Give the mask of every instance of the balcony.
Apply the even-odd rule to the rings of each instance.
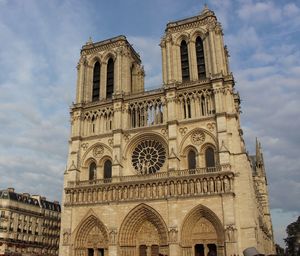
[[[69,182],[65,190],[66,196],[65,205],[77,205],[93,203],[99,203],[118,202],[142,200],[156,200],[174,197],[181,197],[202,196],[227,193],[233,193],[233,188],[234,176],[230,165],[220,165],[220,166],[209,168],[202,168],[183,170],[164,172],[158,172],[154,174],[144,175],[138,175],[114,177],[110,179],[105,179],[89,181],[85,181]]]

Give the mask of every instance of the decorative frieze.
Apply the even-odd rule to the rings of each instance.
[[[193,170],[187,170],[175,173],[174,171],[168,178],[163,176],[166,173],[163,173],[161,178],[157,175],[151,180],[144,179],[139,181],[131,182],[112,183],[113,179],[105,180],[100,184],[96,181],[87,181],[87,183],[69,184],[70,186],[65,189],[66,197],[66,205],[71,205],[93,203],[122,202],[136,200],[158,200],[167,198],[178,197],[203,196],[227,193],[233,192],[233,185],[234,177],[233,173],[228,171],[212,173],[199,174],[197,169]]]

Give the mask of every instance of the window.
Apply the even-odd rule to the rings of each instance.
[[[196,154],[194,150],[190,150],[188,154],[188,169],[196,169]]]
[[[207,147],[207,149],[205,151],[205,157],[206,163],[206,167],[215,167],[215,156],[214,149],[211,147]]]
[[[94,180],[96,179],[96,175],[97,167],[95,162],[92,162],[89,167],[89,180]]]
[[[182,79],[183,81],[187,81],[190,80],[189,69],[188,49],[186,42],[183,40],[181,43],[180,49],[181,59],[181,63]]]
[[[114,63],[112,58],[111,57],[108,61],[107,66],[107,81],[106,96],[107,98],[111,98],[114,90]]]
[[[100,63],[97,61],[94,66],[93,75],[93,84],[92,97],[92,101],[96,101],[99,100],[100,90]]]
[[[196,53],[197,63],[198,75],[198,79],[202,79],[206,77],[205,62],[204,57],[203,42],[201,38],[197,36],[195,45],[196,47]]]
[[[106,160],[104,164],[104,179],[110,179],[112,176],[112,162],[110,160]]]

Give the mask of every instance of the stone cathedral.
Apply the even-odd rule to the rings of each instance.
[[[256,146],[256,155],[250,157],[246,151],[240,125],[240,99],[234,88],[234,78],[229,69],[227,49],[224,45],[222,29],[213,11],[205,7],[200,15],[168,23],[160,43],[162,60],[162,87],[147,92],[144,88],[144,72],[139,55],[123,35],[98,42],[88,41],[82,48],[78,67],[76,99],[71,108],[71,132],[67,168],[64,174],[64,184],[60,248],[59,256],[226,256],[241,255],[244,249],[254,246],[261,254],[274,254],[273,235],[265,170],[260,142]]]

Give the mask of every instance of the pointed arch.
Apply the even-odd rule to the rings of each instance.
[[[91,243],[95,245],[99,248],[107,248],[109,240],[108,231],[106,227],[103,223],[95,214],[91,213],[85,219],[81,221],[77,228],[74,244],[76,252],[77,251],[81,251],[85,249],[89,248],[90,244]]]
[[[206,78],[206,69],[205,65],[204,50],[202,38],[199,35],[196,39],[195,44],[196,51],[197,69],[198,75],[198,79],[202,79]]]
[[[196,151],[192,149],[191,148],[188,152],[188,169],[196,169],[197,167],[196,155]]]
[[[158,234],[159,246],[166,246],[168,243],[168,230],[166,224],[161,216],[156,210],[149,206],[145,204],[140,204],[131,210],[124,219],[120,228],[119,237],[119,242],[120,246],[137,246],[136,242],[137,238],[138,231],[142,228],[142,225],[146,222],[148,222],[154,226]]]
[[[199,205],[195,207],[188,213],[183,222],[181,230],[181,241],[182,245],[187,246],[192,246],[195,241],[193,241],[193,232],[194,228],[197,228],[197,224],[203,220],[203,223],[207,224],[208,228],[210,228],[211,233],[215,233],[216,244],[220,245],[224,244],[224,239],[225,239],[223,226],[220,220],[216,214],[211,210],[207,207],[202,205]]]
[[[94,65],[93,72],[93,79],[92,96],[92,101],[96,101],[99,100],[100,92],[100,74],[101,66],[99,61],[96,61]]]
[[[188,50],[188,46],[185,40],[182,40],[180,46],[181,65],[182,79],[182,81],[188,81],[190,80],[189,67],[189,59]]]
[[[112,98],[112,95],[114,91],[114,61],[112,57],[108,59],[107,66],[107,74],[106,91],[106,98]]]

